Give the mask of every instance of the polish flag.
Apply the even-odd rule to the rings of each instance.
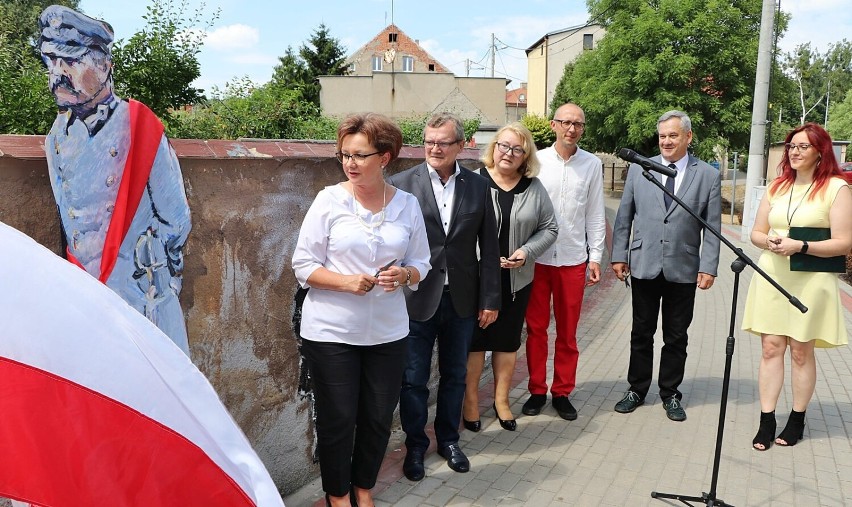
[[[228,506],[284,506],[283,501],[264,466],[206,378],[160,330],[95,278],[59,257],[16,230],[0,222],[0,440],[0,496],[48,507],[79,506]]]

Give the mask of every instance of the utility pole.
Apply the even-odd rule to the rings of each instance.
[[[492,79],[494,77],[494,73],[496,54],[496,49],[495,36],[493,32],[492,34],[491,57],[491,75]]]
[[[754,97],[746,183],[746,191],[743,214],[744,219],[741,234],[741,241],[749,241],[751,231],[753,224],[752,209],[756,210],[758,203],[752,202],[755,196],[754,191],[763,175],[765,164],[765,152],[768,98],[773,46],[772,42],[774,29],[775,11],[775,0],[763,0],[759,40],[759,44]]]

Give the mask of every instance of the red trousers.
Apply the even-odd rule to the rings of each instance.
[[[553,384],[550,389],[552,396],[567,396],[574,390],[576,383],[576,375],[579,353],[577,343],[576,332],[580,315],[586,279],[586,263],[574,266],[552,266],[536,263],[530,299],[526,314],[527,331],[526,356],[530,376],[528,389],[531,394],[547,394],[548,327],[550,323],[551,304],[551,294],[553,301],[553,309],[556,325]]]

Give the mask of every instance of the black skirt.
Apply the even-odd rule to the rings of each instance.
[[[521,347],[521,335],[525,319],[525,315],[531,293],[532,283],[512,295],[509,281],[509,270],[503,269],[504,274],[502,282],[502,306],[496,321],[485,329],[476,327],[474,334],[470,351],[488,351],[515,352]]]

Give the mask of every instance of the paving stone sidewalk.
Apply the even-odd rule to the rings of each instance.
[[[631,414],[618,414],[612,409],[625,390],[631,319],[630,291],[607,270],[603,281],[586,298],[578,332],[581,353],[577,388],[570,398],[579,411],[579,419],[570,422],[560,419],[549,403],[538,417],[522,416],[521,407],[527,396],[525,358],[520,355],[510,400],[518,421],[517,432],[502,430],[491,408],[493,385],[485,378],[480,395],[483,429],[479,434],[463,430],[461,445],[471,460],[471,472],[455,474],[431,448],[426,460],[426,478],[418,483],[407,480],[401,473],[404,434],[397,429],[394,433],[375,492],[377,506],[601,506],[684,505],[678,501],[651,498],[652,491],[698,496],[710,491],[734,283],[730,265],[736,256],[723,246],[718,279],[710,291],[698,291],[685,378],[682,388],[688,419],[680,424],[667,419],[654,384],[644,405]],[[792,448],[774,446],[765,453],[750,449],[759,420],[757,369],[760,356],[759,338],[739,330],[751,272],[749,267],[741,275],[730,388],[716,497],[736,506],[840,506],[852,503],[852,395],[852,347],[817,351],[817,386],[806,416],[805,439]],[[288,506],[324,505],[318,479],[284,499]],[[778,404],[778,428],[784,427],[791,405],[788,358],[786,385]],[[740,227],[725,225],[722,232],[756,261],[760,250],[739,241]],[[841,282],[847,325],[852,330],[852,290]],[[612,221],[617,200],[607,199],[608,217]],[[654,365],[659,362],[659,338]]]

